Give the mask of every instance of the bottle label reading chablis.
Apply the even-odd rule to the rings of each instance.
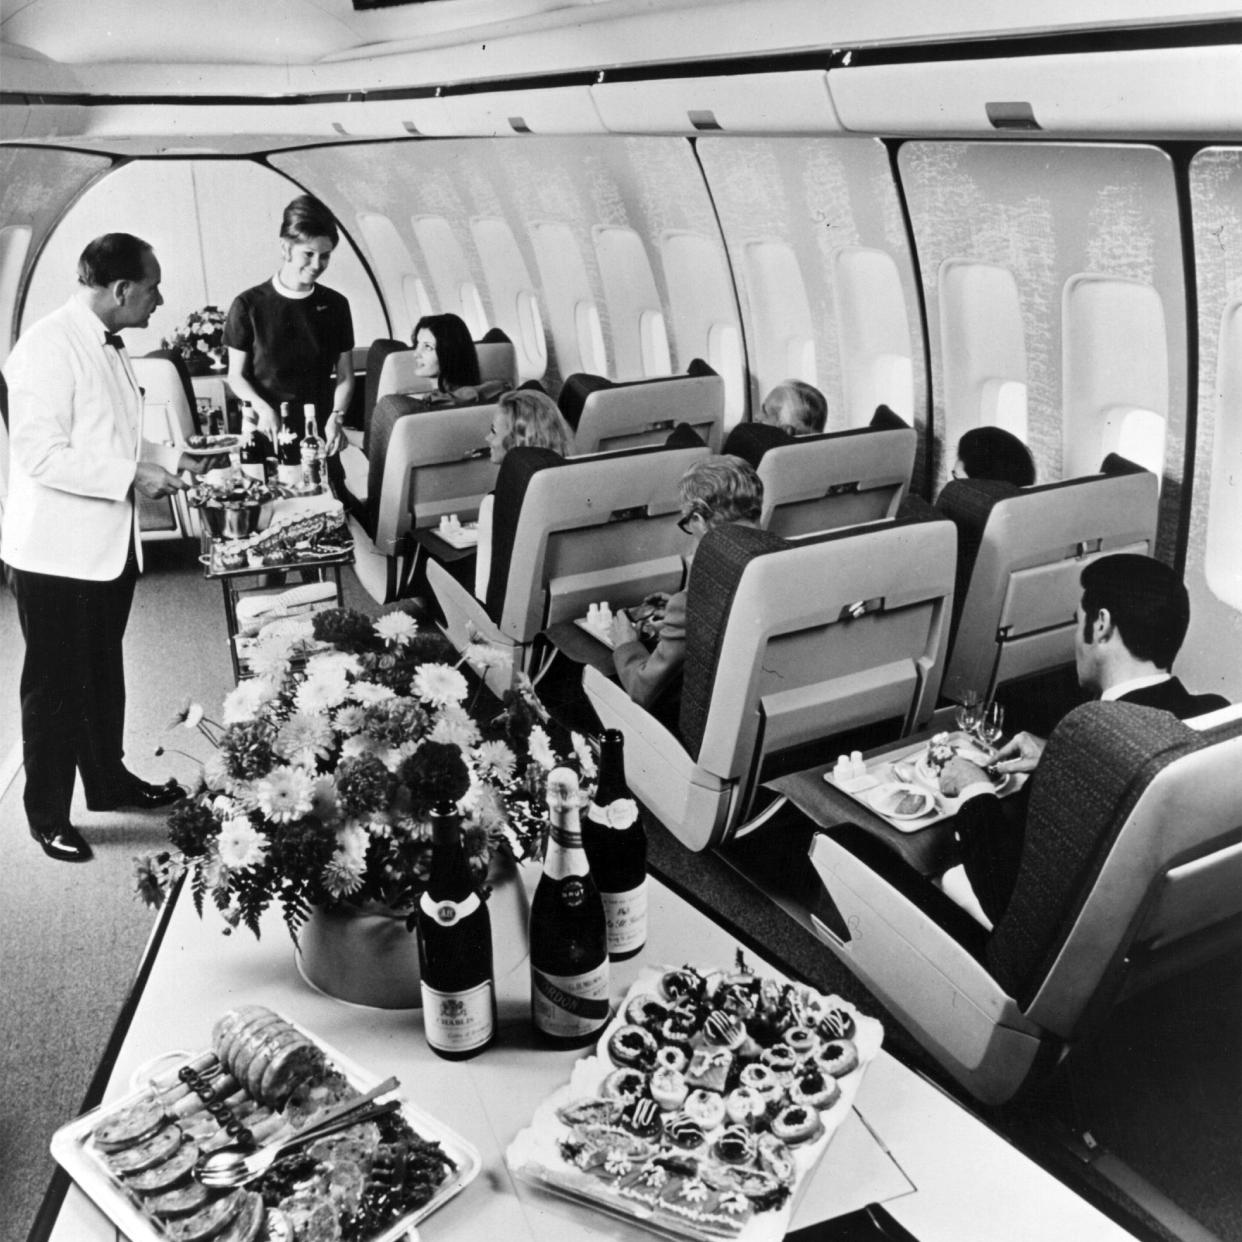
[[[533,993],[532,998],[533,1016],[536,1027],[548,1036],[564,1039],[580,1038],[598,1031],[606,1024],[609,1014],[608,988],[610,983],[607,958],[596,968],[581,975],[563,976],[548,974],[532,966]]]
[[[607,938],[609,953],[613,955],[622,955],[635,952],[645,944],[647,932],[647,882],[645,878],[636,888],[622,892],[601,892],[607,925]]]
[[[618,798],[607,804],[601,805],[592,801],[588,806],[587,817],[591,822],[615,829],[625,829],[631,827],[638,821],[639,813],[636,801],[631,798]]]
[[[424,980],[421,985],[425,1033],[429,1044],[435,1049],[447,1052],[468,1052],[486,1045],[492,1037],[494,1008],[493,984],[490,979],[473,988],[462,992],[441,992],[428,986]]]

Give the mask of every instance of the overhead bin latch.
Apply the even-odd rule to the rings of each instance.
[[[1031,103],[1024,101],[990,101],[985,104],[987,118],[994,128],[1001,130],[1041,130],[1042,126],[1036,120]]]

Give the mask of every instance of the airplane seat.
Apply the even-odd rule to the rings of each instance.
[[[684,535],[678,527],[680,479],[690,465],[708,454],[705,447],[668,451],[663,446],[565,459],[546,449],[518,448],[505,455],[497,478],[490,574],[484,603],[440,566],[428,564],[428,576],[446,619],[446,633],[461,651],[474,630],[513,652],[516,671],[532,671],[537,642],[541,650],[572,648],[566,639],[581,635],[574,621],[586,615],[590,604],[606,600],[616,607],[630,606],[656,591],[673,592],[682,586]]]
[[[4,511],[7,503],[9,470],[9,434],[8,395],[7,384],[1,371],[0,373],[0,530],[3,525]],[[7,568],[0,562],[0,581],[7,581]]]
[[[402,341],[390,338],[376,338],[369,347],[366,360],[362,414],[363,435],[361,445],[363,453],[369,453],[371,419],[379,394],[379,383],[387,357],[392,353],[410,350],[410,346]]]
[[[959,1083],[985,1104],[1005,1103],[1052,1068],[1074,1045],[1088,1041],[1120,999],[1238,945],[1242,923],[1242,720],[1235,708],[1205,718],[1201,731],[1164,713],[1130,704],[1093,702],[1076,708],[1054,729],[1032,786],[1020,870],[1010,903],[993,929],[943,915],[944,895],[898,861],[905,881],[895,883],[863,856],[861,828],[826,829],[814,836],[809,854],[840,919],[815,923],[822,939]]]
[[[961,478],[948,480],[933,506],[934,512],[953,521],[958,533],[958,560],[951,639],[952,644],[989,514],[997,501],[1019,494],[1020,489],[1016,484],[1002,480]]]
[[[497,469],[483,448],[495,408],[494,404],[414,410],[412,397],[388,396],[380,400],[374,418],[375,437],[363,497],[353,496],[346,502],[349,524],[355,540],[357,576],[377,603],[389,603],[405,594],[422,552],[417,533],[438,525],[441,518],[455,513],[463,523],[476,519],[483,496],[493,489]]]
[[[729,432],[720,451],[725,454],[740,457],[757,470],[768,449],[790,445],[792,437],[782,428],[773,424],[749,422],[737,423]]]
[[[500,328],[490,328],[475,345],[479,366],[481,385],[500,385],[499,391],[506,391],[516,388],[519,382],[516,349],[509,337]]]
[[[935,509],[955,523],[961,540],[977,549],[968,571],[959,567],[962,595],[942,688],[945,698],[959,702],[971,692],[986,700],[1008,683],[1036,677],[1073,663],[1073,620],[1081,596],[1079,577],[1084,564],[1101,556],[1121,552],[1153,555],[1157,519],[1158,481],[1150,472],[1096,475],[1022,489],[983,480],[955,480],[945,485]]]
[[[686,374],[631,382],[611,382],[602,377],[580,374],[569,377],[561,394],[560,408],[575,433],[575,453],[579,455],[617,449],[662,444],[677,423],[686,423],[717,453],[723,436],[724,381],[716,372],[699,375]]]
[[[709,532],[698,546],[687,590],[687,642],[678,737],[630,699],[623,687],[591,666],[584,671],[583,686],[604,727],[621,729],[625,736],[627,776],[636,795],[690,850],[704,850],[738,832],[752,811],[766,760],[786,750],[866,725],[897,719],[905,732],[927,721],[934,709],[946,647],[955,555],[954,529],[946,520],[837,531],[792,543],[766,530],[731,525]]]
[[[912,475],[917,437],[913,428],[901,422],[899,426],[868,427],[790,438],[766,451],[757,468],[764,485],[763,526],[789,538],[897,517],[903,503]]]
[[[175,445],[184,445],[190,436],[198,434],[196,401],[184,361],[176,350],[158,350],[143,356],[131,357],[130,362],[139,385],[143,390],[143,435],[147,440]],[[197,521],[181,493],[169,497],[152,499],[139,494],[137,498],[140,533],[144,541],[196,537]]]

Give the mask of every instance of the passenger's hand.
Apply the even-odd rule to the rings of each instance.
[[[940,790],[946,797],[957,797],[968,785],[980,783],[990,785],[990,781],[984,769],[960,756],[955,756],[941,770],[939,780]]]
[[[995,764],[997,770],[1004,773],[1033,772],[1037,767],[1046,744],[1045,740],[1027,732],[1019,732],[997,750]]]
[[[149,499],[159,499],[170,495],[175,492],[189,490],[190,484],[158,464],[140,460],[137,464],[134,481],[134,487]]]
[[[638,640],[638,632],[630,618],[624,611],[619,610],[613,614],[610,630],[610,637],[614,647],[619,647],[626,643]]]

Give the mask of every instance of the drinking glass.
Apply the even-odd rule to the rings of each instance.
[[[982,709],[977,727],[977,737],[991,749],[995,749],[996,743],[1000,741],[1003,735],[1004,713],[1004,707],[998,702],[992,699]]]
[[[968,691],[961,702],[956,706],[955,715],[955,720],[960,730],[969,735],[974,734],[981,721],[983,706],[977,694],[973,691]]]

